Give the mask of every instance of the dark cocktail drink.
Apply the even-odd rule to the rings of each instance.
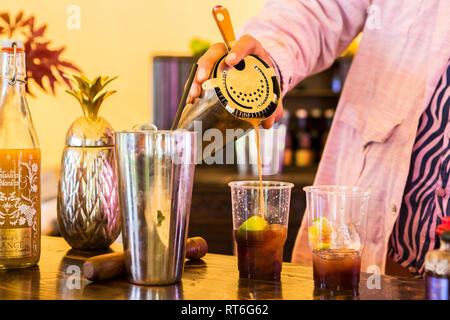
[[[279,281],[282,267],[283,249],[287,234],[287,227],[277,224],[270,224],[265,230],[253,231],[239,229],[234,231],[238,252],[238,266],[240,278],[256,279],[261,280],[270,280]]]
[[[233,227],[238,256],[238,266],[240,278],[264,280],[279,281],[283,257],[283,247],[286,240],[289,215],[290,192],[293,184],[284,182],[270,181],[238,181],[230,182],[232,202]]]
[[[329,185],[327,186],[310,186],[305,188],[307,204],[308,238],[309,244],[312,250],[313,264],[313,272],[315,288],[314,293],[320,296],[358,296],[359,290],[361,259],[366,233],[367,216],[370,192],[359,187]]]
[[[347,293],[357,295],[358,291],[360,276],[361,256],[359,252],[351,249],[325,249],[321,250],[313,250],[313,270],[315,287],[318,289],[323,289],[332,293]]]

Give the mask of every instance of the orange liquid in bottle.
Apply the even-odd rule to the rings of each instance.
[[[0,268],[17,268],[26,267],[37,264],[40,256],[40,240],[41,230],[40,207],[40,176],[41,158],[40,149],[0,149]]]

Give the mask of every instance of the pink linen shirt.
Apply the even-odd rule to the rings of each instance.
[[[259,14],[247,22],[240,31],[240,34],[250,34],[261,42],[276,63],[282,76],[283,95],[302,79],[329,67],[359,33],[364,32],[345,83],[333,123],[314,183],[318,185],[347,185],[358,186],[371,190],[366,240],[362,260],[362,272],[374,265],[384,272],[388,242],[400,208],[420,116],[427,105],[439,79],[443,67],[450,56],[450,0],[268,0]],[[292,262],[311,264],[311,255],[307,237],[306,223],[302,223],[292,255]]]

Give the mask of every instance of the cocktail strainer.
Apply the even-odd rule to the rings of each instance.
[[[216,63],[208,80],[203,83],[201,96],[183,108],[185,101],[196,71],[196,64],[192,69],[172,128],[198,132],[199,149],[197,153],[197,159],[202,160],[205,156],[202,151],[210,143],[210,139],[202,139],[204,133],[210,129],[219,130],[222,135],[223,139],[216,137],[214,144],[216,151],[243,135],[245,131],[255,127],[250,123],[250,119],[262,120],[269,118],[275,111],[280,97],[280,87],[273,68],[260,58],[254,55],[249,55],[232,68],[225,64],[225,54]],[[228,51],[230,51],[235,41],[235,37],[227,9],[221,6],[215,6],[213,10],[213,15],[221,33]],[[211,130],[209,134],[215,133]]]
[[[216,64],[213,70],[211,79],[207,82],[205,82],[204,89],[213,87],[221,104],[231,113],[238,118],[252,118],[265,119],[269,117],[276,109],[280,93],[280,88],[273,69],[268,66],[264,61],[256,56],[251,55],[242,60],[234,67],[226,71],[220,72],[219,66],[224,62],[225,54]]]

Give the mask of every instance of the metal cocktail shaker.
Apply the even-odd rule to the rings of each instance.
[[[122,213],[123,239],[125,262],[129,281],[136,284],[155,285],[171,284],[181,280],[184,265],[185,249],[190,210],[194,172],[195,133],[185,131],[166,131],[136,130],[115,132],[115,136],[119,187],[119,195]]]
[[[255,56],[248,56],[238,65],[225,71],[224,61],[225,55],[215,65],[210,79],[204,82],[202,86],[202,95],[191,103],[185,106],[179,119],[175,124],[177,128],[196,132],[199,150],[197,150],[197,162],[208,156],[203,154],[206,146],[211,143],[211,139],[201,139],[206,131],[212,129],[218,131],[221,141],[216,135],[214,144],[223,147],[242,136],[253,127],[250,123],[251,119],[265,119],[271,116],[276,110],[280,96],[280,87],[274,69],[270,68],[263,60]]]
[[[206,130],[212,129],[216,132],[209,131],[214,137],[214,146],[213,150],[217,151],[236,139],[244,135],[246,131],[255,127],[251,123],[269,118],[276,110],[281,93],[280,86],[274,70],[262,59],[254,55],[249,55],[230,69],[225,62],[226,54],[216,62],[209,79],[202,84],[202,95],[191,103],[186,105],[175,119],[172,127],[197,132],[198,149],[196,154],[198,163],[212,154],[204,154],[205,148],[210,144],[211,136],[203,139]],[[228,51],[230,51],[236,39],[231,22],[230,16],[227,9],[219,5],[213,8],[213,15],[221,33]],[[195,73],[191,72],[185,94],[189,88]]]

